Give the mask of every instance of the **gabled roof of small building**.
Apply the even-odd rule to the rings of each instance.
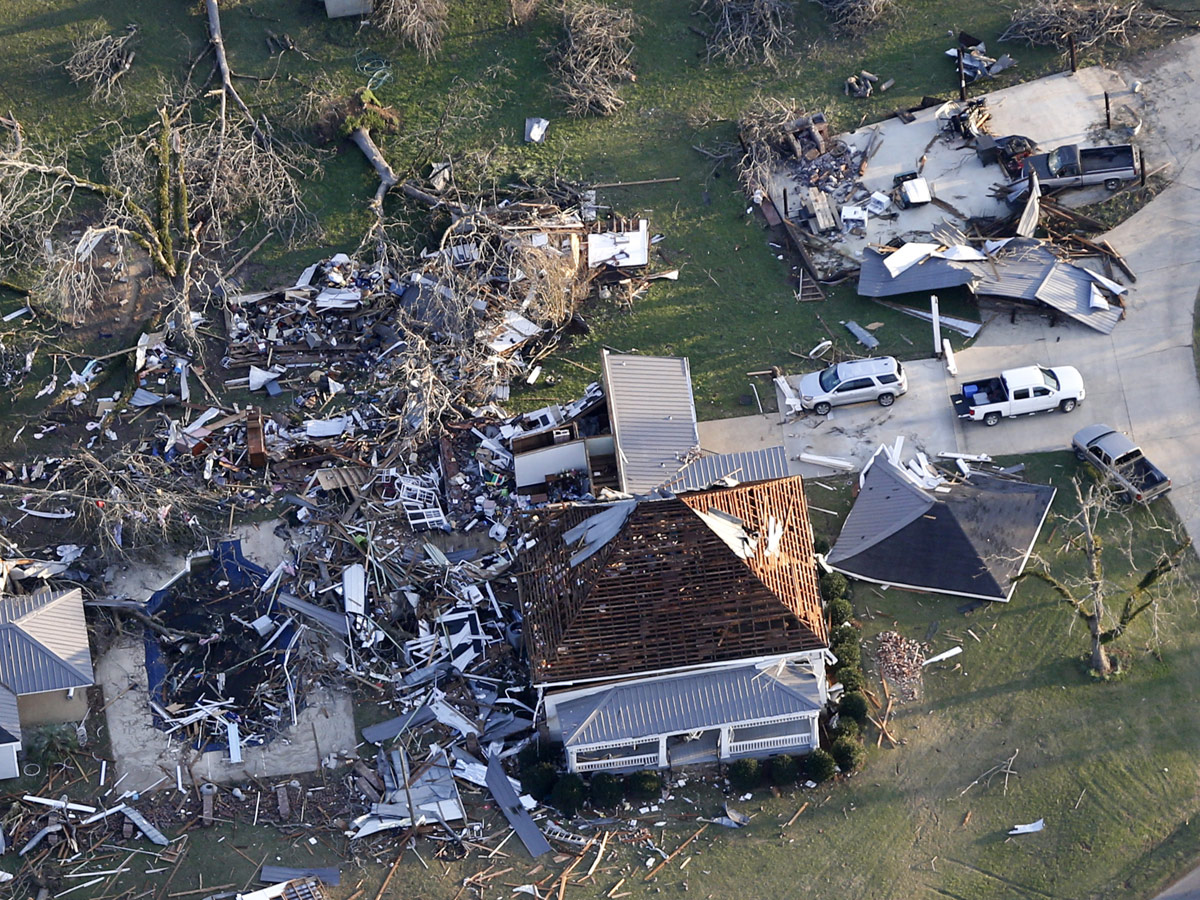
[[[948,493],[931,492],[916,486],[894,464],[879,458],[866,470],[860,492],[826,561],[832,568],[853,577],[894,586],[989,600],[1007,601],[1033,547],[1055,494],[1055,488],[972,473],[967,481],[951,485]]]
[[[655,499],[540,511],[518,577],[525,619],[525,640],[536,685],[613,679],[820,648],[827,645],[802,478],[797,477]]]
[[[809,668],[778,662],[764,667],[749,665],[615,685],[607,690],[575,698],[556,707],[565,746],[576,747],[710,729],[722,725],[745,723],[820,711],[823,703],[817,678]]]
[[[658,488],[686,464],[699,447],[698,428],[687,358],[615,354],[605,350],[602,355],[602,379],[614,439],[621,490],[633,494],[646,494]]]
[[[18,695],[90,686],[94,679],[81,591],[73,589],[60,591],[41,590],[27,595],[8,595],[0,597],[0,684]]]

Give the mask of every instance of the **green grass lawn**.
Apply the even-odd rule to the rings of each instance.
[[[826,304],[797,304],[760,218],[750,214],[729,168],[713,168],[692,146],[735,139],[737,116],[751,97],[762,94],[828,111],[836,129],[850,129],[931,95],[949,96],[955,88],[953,67],[941,52],[951,44],[946,32],[962,28],[993,43],[1009,17],[1002,5],[946,1],[903,4],[895,23],[862,41],[834,40],[816,4],[796,3],[797,49],[776,72],[705,64],[702,39],[690,29],[702,24],[680,0],[645,0],[635,6],[642,26],[636,49],[637,82],[624,87],[625,108],[609,119],[565,119],[543,59],[545,45],[557,36],[558,19],[547,7],[528,28],[511,28],[502,2],[453,3],[452,30],[433,66],[349,19],[329,21],[316,0],[245,0],[223,4],[223,28],[239,89],[253,107],[268,114],[285,133],[300,97],[322,78],[343,94],[365,83],[370,60],[386,60],[393,76],[375,92],[403,117],[401,133],[379,139],[397,172],[423,174],[430,159],[489,149],[488,175],[502,186],[515,176],[533,178],[550,174],[583,183],[679,177],[667,184],[604,190],[601,199],[626,215],[645,214],[666,238],[654,263],[682,269],[679,282],[659,282],[631,309],[600,304],[586,311],[594,331],[569,349],[566,359],[595,369],[601,345],[691,356],[699,415],[705,419],[742,412],[749,390],[745,373],[777,365],[796,369],[788,349],[806,350],[829,335],[819,316],[846,350],[859,349],[838,322],[879,323],[880,352],[910,357],[924,353],[921,323],[857,297],[851,284],[832,290]],[[0,24],[2,102],[24,122],[30,140],[68,143],[74,157],[97,171],[103,147],[119,130],[144,127],[167,84],[177,83],[204,45],[205,27],[198,3],[147,3],[142,0],[8,0]],[[363,232],[375,177],[357,151],[345,144],[330,148],[322,179],[309,183],[309,202],[324,227],[324,240],[302,247],[265,246],[248,275],[256,286],[274,283],[328,252],[354,250]],[[101,20],[114,30],[136,21],[142,31],[122,107],[95,105],[61,70],[73,33]],[[577,394],[592,376],[585,368],[551,359],[543,383],[515,397],[514,406],[537,405],[548,391],[563,397]],[[1006,45],[1021,64],[994,82],[997,87],[1053,70],[1063,63],[1056,51]],[[863,67],[897,81],[892,91],[861,102],[842,95],[842,79]],[[547,141],[538,147],[520,142],[525,116],[542,115],[552,120]],[[279,60],[267,53],[266,32],[288,33],[309,58],[291,52]],[[406,209],[399,197],[389,199],[389,212],[408,220],[418,235],[429,226],[423,210]],[[195,80],[204,81],[212,64],[207,57],[196,66]]]
[[[744,413],[750,371],[798,363],[787,351],[804,350],[828,336],[818,314],[848,350],[839,321],[880,322],[881,353],[922,354],[927,326],[836,288],[824,304],[797,304],[761,222],[749,214],[731,171],[714,168],[692,145],[733,140],[738,112],[757,93],[827,110],[838,129],[873,121],[928,94],[947,96],[955,89],[946,32],[963,28],[993,43],[1008,19],[1006,5],[948,0],[905,3],[895,24],[860,42],[833,41],[817,6],[797,2],[798,50],[777,72],[706,65],[689,2],[641,0],[636,83],[625,87],[626,107],[612,119],[565,120],[542,61],[543,45],[556,35],[557,19],[548,9],[527,29],[510,29],[501,0],[455,1],[452,33],[434,66],[347,20],[329,22],[315,0],[246,0],[222,4],[226,44],[245,99],[285,128],[299,98],[322,75],[344,93],[364,84],[364,52],[387,60],[394,76],[375,93],[400,112],[405,126],[380,142],[399,173],[422,173],[430,159],[488,148],[496,181],[549,174],[584,183],[678,177],[674,183],[602,191],[603,200],[629,215],[646,214],[664,240],[662,265],[681,268],[679,282],[660,282],[631,309],[597,306],[586,311],[593,332],[547,363],[545,380],[516,398],[517,406],[571,398],[594,376],[601,347],[688,355],[701,418]],[[707,898],[1119,898],[1144,896],[1200,852],[1195,756],[1200,730],[1194,711],[1200,664],[1194,600],[1181,594],[1134,628],[1125,641],[1133,666],[1121,680],[1098,684],[1082,668],[1087,639],[1068,611],[1037,585],[1027,584],[1012,599],[964,618],[956,600],[855,587],[855,603],[867,639],[891,627],[944,650],[956,634],[966,650],[956,663],[927,673],[924,699],[901,708],[892,719],[903,748],[872,750],[867,770],[844,784],[774,797],[761,790],[745,808],[756,815],[752,827],[735,833],[709,828],[684,871],[673,865],[647,885],[644,849],[616,846],[592,884],[569,887],[569,897],[602,897],[622,876],[633,899],[686,890]],[[80,165],[98,173],[103,146],[121,130],[144,127],[166,82],[177,82],[205,43],[204,23],[193,0],[5,0],[0,17],[0,106],[20,118],[31,141],[60,143]],[[356,150],[338,145],[307,191],[325,232],[324,241],[295,249],[267,243],[248,272],[252,286],[273,284],[327,253],[354,250],[362,233],[375,177]],[[137,21],[142,33],[124,107],[97,106],[61,72],[72,30],[102,19],[114,30]],[[274,852],[285,863],[307,862],[312,844],[242,827],[196,834],[191,862],[170,891],[250,879],[251,863],[224,848],[231,844],[256,861]],[[386,897],[456,898],[463,878],[492,863],[475,858],[423,867],[409,853]],[[659,843],[670,850],[697,826],[687,816],[717,814],[719,794],[690,785],[670,809]],[[841,94],[842,79],[864,67],[898,83],[891,93],[854,102]],[[996,86],[1051,71],[1063,63],[1055,52],[1012,46],[1020,65]],[[510,845],[512,872],[489,885],[488,900],[510,895],[535,866]],[[1024,461],[1062,489],[1075,469],[1065,453]],[[378,890],[384,867],[351,868],[338,897]],[[963,788],[1019,748],[1011,783]],[[546,144],[528,147],[519,140],[527,114],[552,119]],[[268,56],[266,31],[287,32],[308,55]],[[427,229],[424,214],[391,197],[388,212],[409,218],[415,234]],[[1044,817],[1044,833],[1007,840],[1007,828]],[[816,506],[845,509],[849,496],[812,488]],[[438,142],[432,138],[448,107],[456,119]],[[1047,551],[1062,543],[1052,520],[1042,538]],[[780,828],[806,799],[812,804],[781,837]],[[195,71],[202,82],[211,66],[206,58]]]

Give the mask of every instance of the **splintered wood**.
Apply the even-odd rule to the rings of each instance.
[[[879,644],[876,656],[879,675],[894,688],[897,699],[901,701],[910,701],[919,698],[921,690],[922,664],[925,658],[925,649],[922,643],[906,638],[895,632],[883,632],[878,639]]]

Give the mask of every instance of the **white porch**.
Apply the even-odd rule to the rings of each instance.
[[[817,712],[720,726],[700,731],[658,735],[641,739],[567,748],[569,771],[579,773],[598,771],[632,771],[642,769],[662,769],[732,760],[745,757],[763,757],[783,752],[806,753],[817,747]]]

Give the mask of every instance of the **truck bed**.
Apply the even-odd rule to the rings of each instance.
[[[1007,398],[1003,383],[999,377],[993,377],[979,381],[965,383],[962,387],[962,393],[956,396],[962,397],[968,407],[980,406],[1003,401]]]
[[[1120,472],[1138,492],[1144,495],[1152,494],[1161,485],[1168,480],[1164,474],[1145,457],[1139,455],[1136,459],[1123,463],[1119,463],[1117,467]]]
[[[1085,148],[1080,151],[1080,165],[1084,174],[1091,174],[1102,172],[1133,169],[1135,164],[1133,147],[1129,145],[1119,145],[1093,148]]]

